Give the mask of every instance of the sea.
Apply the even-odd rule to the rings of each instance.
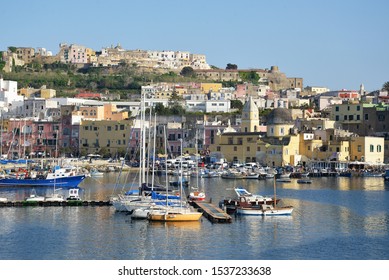
[[[276,183],[276,194],[283,205],[290,205],[295,208],[291,216],[270,217],[248,216],[232,216],[232,222],[224,224],[211,222],[203,216],[199,222],[163,223],[144,220],[132,220],[129,214],[118,212],[111,206],[63,207],[0,207],[0,260],[389,260],[389,183],[382,178],[342,177],[314,177],[311,184],[298,184],[296,179],[291,179],[291,183]],[[205,190],[208,199],[218,206],[220,200],[235,197],[234,188],[241,186],[253,193],[272,196],[274,193],[273,180],[237,180],[218,178],[202,178],[197,182],[193,177],[189,185],[196,185]],[[82,198],[86,200],[107,200],[111,196],[130,189],[137,185],[139,180],[134,172],[114,173],[105,173],[103,177],[89,177],[80,184]],[[23,200],[33,190],[29,188],[0,188],[0,197],[6,197],[10,200]],[[165,184],[166,176],[155,176],[156,183]],[[49,194],[53,190],[36,188],[37,194]]]

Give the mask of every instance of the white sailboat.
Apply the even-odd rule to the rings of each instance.
[[[183,192],[182,179],[180,186],[181,205],[178,207],[172,207],[168,205],[168,201],[166,199],[166,207],[156,210],[152,208],[148,214],[148,218],[150,221],[171,222],[187,222],[191,221],[192,222],[199,221],[202,215],[202,212],[198,212],[192,207],[188,205],[187,201],[183,201]],[[166,140],[166,134],[165,137],[165,149],[167,145]],[[166,188],[168,188],[168,184],[166,182]],[[181,140],[181,146],[182,144],[182,138]],[[181,150],[182,152],[182,145]],[[181,167],[182,169],[182,162]]]
[[[199,190],[199,172],[197,156],[198,152],[198,149],[197,144],[198,146],[197,140],[198,142],[197,135],[197,129],[196,131],[195,144],[196,170],[196,188],[192,187],[192,183],[191,186],[191,191],[189,194],[189,201],[204,201],[206,197],[205,193],[203,191]]]
[[[46,196],[45,201],[50,202],[60,202],[65,201],[65,199],[63,195],[59,193],[56,192],[62,189],[61,188],[57,189],[56,188],[56,181],[59,174],[58,172],[55,172],[60,169],[60,167],[59,165],[54,168],[54,172],[53,173],[55,177],[54,176],[53,194],[49,196]],[[58,147],[57,143],[58,137],[56,133],[56,157],[57,155],[57,151]]]

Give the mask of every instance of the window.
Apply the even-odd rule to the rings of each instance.
[[[370,145],[370,152],[374,152],[374,145]]]
[[[124,124],[120,125],[120,130],[124,130],[124,125],[122,125]]]
[[[337,111],[339,111],[339,107],[337,105],[335,108],[335,111],[339,112]]]
[[[347,115],[344,115],[344,120],[347,120]]]
[[[307,148],[309,152],[311,149],[311,147],[309,146]]]
[[[339,121],[339,115],[336,115],[335,118],[336,121]]]
[[[220,152],[221,151],[221,147],[219,146],[217,146],[217,151]]]
[[[381,152],[381,148],[382,150],[381,146],[382,145],[377,145],[377,152]]]
[[[353,115],[349,115],[349,119],[350,121],[353,120]]]
[[[107,131],[111,131],[112,129],[112,127],[111,126],[107,126]]]
[[[358,145],[357,150],[359,152],[363,151],[362,150],[362,146],[360,145]]]
[[[365,114],[365,115],[364,119],[367,120],[369,119],[368,114]]]
[[[360,120],[360,115],[357,115],[356,118],[358,120]]]
[[[357,111],[360,111],[360,105],[357,106]]]
[[[234,151],[237,151],[237,147],[235,145],[234,147]]]
[[[247,153],[248,152],[250,152],[250,147],[248,145],[246,148]]]

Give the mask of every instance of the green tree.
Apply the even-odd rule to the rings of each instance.
[[[239,72],[239,74],[242,80],[246,82],[250,82],[254,84],[257,84],[259,79],[259,75],[254,71],[250,71],[248,72]]]
[[[231,109],[239,109],[237,110],[242,111],[244,105],[241,100],[231,100]]]
[[[185,77],[194,77],[195,75],[194,69],[191,67],[187,66],[185,67],[181,70],[180,75],[184,76]]]
[[[226,70],[237,70],[238,68],[239,67],[235,64],[228,63],[226,67]]]
[[[383,84],[385,85],[382,86],[382,90],[385,91],[389,92],[389,81]]]
[[[13,46],[9,46],[8,49],[10,51],[13,53],[15,53],[17,49],[17,48]]]
[[[161,103],[157,103],[154,108],[154,112],[158,115],[164,115],[166,114],[166,110],[165,106]]]

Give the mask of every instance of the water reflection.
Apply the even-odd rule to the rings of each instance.
[[[232,224],[212,224],[204,217],[198,222],[179,222],[165,223],[131,220],[130,216],[115,212],[112,207],[38,207],[0,208],[0,245],[3,253],[0,258],[5,259],[250,259],[332,259],[337,258],[360,259],[370,258],[377,259],[389,259],[389,199],[388,184],[381,178],[313,178],[313,183],[308,185],[298,185],[293,178],[290,184],[277,185],[277,195],[285,205],[291,205],[295,208],[292,216],[270,217],[233,216]],[[235,196],[234,187],[243,186],[251,192],[273,196],[273,181],[257,180],[227,180],[220,178],[205,178],[199,181],[204,185],[207,196],[217,203],[222,198]],[[103,200],[122,189],[117,188],[117,173],[110,173],[99,179],[87,178],[81,185],[84,197],[93,200]],[[31,191],[27,188],[15,189],[0,189],[1,196],[24,198]],[[132,184],[137,186],[132,173],[125,180],[126,188]],[[39,189],[44,192],[52,189]]]

